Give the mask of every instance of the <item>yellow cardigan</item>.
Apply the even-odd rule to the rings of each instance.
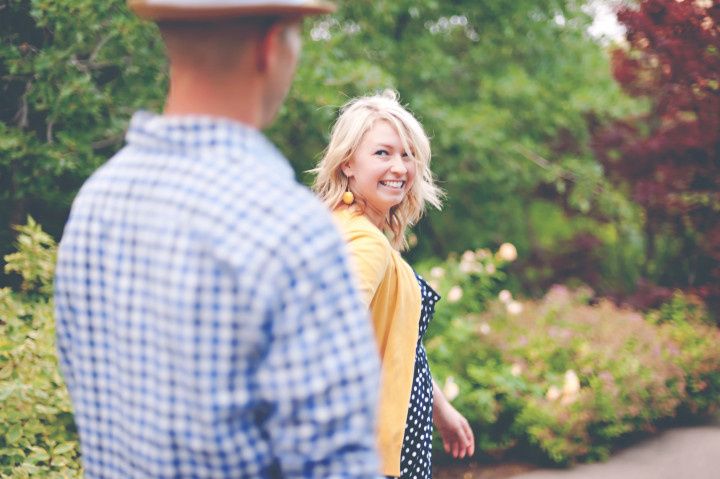
[[[381,462],[381,474],[400,477],[400,461],[403,437],[409,405],[413,376],[421,306],[421,292],[412,268],[403,260],[399,252],[394,249],[385,235],[363,215],[348,208],[342,208],[335,211],[333,215],[348,245],[352,263],[360,289],[369,308],[382,364],[382,369],[377,438]]]

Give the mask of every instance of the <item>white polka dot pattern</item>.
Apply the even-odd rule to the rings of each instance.
[[[420,321],[413,382],[401,456],[401,479],[431,479],[432,429],[432,409],[433,405],[432,392],[432,380],[425,350],[422,341],[423,337],[434,312],[434,307],[440,297],[425,281],[422,277],[416,274],[422,292],[422,305]]]

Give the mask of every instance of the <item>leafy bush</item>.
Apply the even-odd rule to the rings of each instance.
[[[438,265],[437,262],[430,261],[417,264],[416,269],[423,274],[430,284],[444,299],[436,312],[432,327],[427,331],[426,340],[438,335],[452,334],[449,330],[453,325],[451,320],[467,311],[482,311],[487,303],[497,295],[501,285],[506,279],[505,266],[517,259],[517,249],[510,243],[503,243],[495,253],[486,248],[465,251],[462,255],[451,254],[446,261]],[[509,302],[516,303],[510,297]]]
[[[718,366],[720,362],[719,335],[712,318],[706,313],[703,303],[693,296],[684,295],[678,292],[672,299],[658,310],[648,314],[648,320],[662,328],[666,333],[679,347],[674,358],[675,364],[681,368],[685,376],[687,397],[680,406],[679,414],[684,415],[706,414],[717,409],[720,396],[720,374]]]
[[[18,293],[6,288],[0,289],[0,431],[0,476],[15,478],[40,477],[61,478],[80,477],[79,448],[68,395],[59,372],[55,351],[53,311],[51,296],[56,247],[54,241],[29,217],[27,225],[18,227],[18,252],[6,256],[6,273],[19,273],[22,277],[22,291]]]
[[[484,454],[496,457],[514,451],[560,464],[606,458],[619,439],[631,433],[654,430],[659,424],[677,416],[710,414],[720,407],[720,332],[709,321],[701,303],[689,297],[678,296],[663,308],[644,317],[636,311],[620,308],[607,301],[592,303],[592,291],[585,289],[571,291],[561,286],[554,287],[541,301],[518,302],[505,289],[487,303],[500,286],[498,275],[477,269],[460,276],[456,258],[450,258],[440,269],[453,272],[437,285],[446,298],[453,287],[464,291],[459,301],[440,303],[433,328],[439,330],[426,343],[434,376],[454,404],[472,422],[478,448]]]
[[[440,305],[426,343],[435,377],[453,403],[472,422],[480,453],[497,457],[516,449],[560,464],[606,457],[618,439],[633,432],[653,430],[659,423],[672,417],[714,413],[720,406],[720,332],[710,321],[700,300],[678,293],[670,302],[643,318],[639,313],[604,302],[591,304],[591,291],[555,287],[540,301],[519,302],[506,290],[500,290],[506,277],[503,268],[518,255],[513,245],[505,243],[495,252],[483,249],[451,257],[440,266],[427,263],[418,267],[445,299]],[[0,477],[81,477],[79,446],[68,395],[60,376],[55,353],[51,287],[56,245],[30,217],[27,224],[18,228],[17,253],[6,256],[6,273],[19,273],[23,280],[19,292],[0,288],[0,429]]]

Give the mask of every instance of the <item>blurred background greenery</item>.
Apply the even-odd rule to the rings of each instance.
[[[712,413],[720,400],[720,363],[716,327],[720,277],[720,99],[720,7],[716,0],[607,2],[625,8],[619,17],[628,29],[624,37],[600,38],[588,34],[597,0],[465,0],[346,0],[335,15],[307,22],[303,57],[291,94],[268,135],[283,150],[304,183],[326,144],[338,107],[354,96],[394,87],[432,137],[434,171],[448,198],[442,211],[433,211],[413,229],[408,259],[436,283],[444,298],[429,334],[428,348],[435,373],[473,423],[484,456],[498,458],[510,451],[524,450],[528,456],[561,463],[605,457],[619,438],[674,418]],[[122,0],[0,0],[0,257],[6,256],[0,301],[0,430],[0,473],[22,477],[27,474],[76,474],[78,453],[70,412],[52,351],[51,280],[55,242],[60,236],[73,196],[86,177],[121,147],[128,119],[139,108],[161,111],[166,85],[166,66],[155,26],[134,19]]]
[[[307,38],[301,65],[290,96],[269,135],[290,159],[303,182],[312,181],[304,172],[313,167],[325,147],[338,107],[352,97],[394,87],[432,136],[434,172],[449,198],[442,212],[433,212],[416,229],[418,243],[408,256],[413,260],[509,241],[517,246],[523,258],[538,258],[524,286],[538,294],[542,284],[557,278],[558,271],[546,271],[547,257],[562,254],[577,235],[594,231],[601,239],[603,261],[597,261],[604,284],[631,288],[643,256],[637,208],[606,179],[591,150],[589,120],[602,121],[643,112],[647,102],[625,96],[611,76],[607,51],[586,33],[592,19],[580,1],[530,0],[510,2],[366,1],[341,2],[339,13],[306,25]],[[1,163],[3,206],[0,210],[4,254],[11,249],[12,225],[22,223],[28,213],[58,239],[74,194],[86,176],[121,147],[128,118],[138,107],[160,111],[166,86],[166,66],[155,27],[131,17],[122,1],[17,1],[6,1],[0,21],[3,38],[0,59],[3,76]]]

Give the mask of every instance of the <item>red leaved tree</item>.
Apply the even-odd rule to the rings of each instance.
[[[626,91],[633,95],[647,98],[651,107],[646,115],[616,122],[594,134],[594,147],[610,178],[627,186],[632,196],[644,209],[647,255],[646,278],[654,288],[642,287],[639,292],[646,298],[661,298],[663,292],[676,287],[700,295],[711,304],[720,305],[720,0],[643,0],[635,7],[625,7],[618,12],[618,19],[627,27],[627,45],[613,50],[614,75]]]

